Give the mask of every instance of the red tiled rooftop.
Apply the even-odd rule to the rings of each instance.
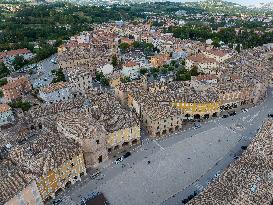
[[[135,62],[133,61],[129,61],[122,66],[124,67],[133,67],[139,65]]]
[[[25,48],[22,49],[12,50],[5,52],[1,52],[0,54],[0,58],[2,57],[13,56],[26,54],[31,53],[31,51]]]
[[[187,59],[192,61],[194,62],[201,63],[216,63],[217,61],[211,58],[208,58],[201,54],[197,55],[191,56]]]

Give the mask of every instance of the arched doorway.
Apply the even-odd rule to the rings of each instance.
[[[186,122],[190,120],[189,117],[190,119],[191,115],[187,113],[185,116],[186,117],[182,120],[185,122],[186,120]],[[185,120],[185,118],[186,118],[186,119]]]
[[[60,187],[55,193],[56,197],[57,196],[62,192],[62,189]]]
[[[186,114],[185,116],[187,119],[191,117],[191,115],[190,114]]]
[[[204,117],[204,119],[209,119],[210,115],[209,117],[209,114],[205,114]]]
[[[195,114],[194,117],[194,119],[198,120],[199,119],[202,117],[198,114]]]
[[[122,145],[122,147],[125,147],[129,145],[129,142],[124,142]]]
[[[65,188],[69,188],[70,187],[72,183],[69,181],[65,184]]]
[[[132,142],[133,145],[137,144],[138,140],[136,139],[135,138]]]
[[[44,201],[45,204],[51,200],[54,199],[50,196],[48,196]]]

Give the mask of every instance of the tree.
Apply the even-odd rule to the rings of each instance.
[[[49,57],[55,53],[57,52],[57,47],[52,46],[48,44],[43,43],[39,43],[42,45],[40,45],[40,49],[38,49],[38,50],[35,57],[33,61],[34,63],[37,62],[41,61]]]
[[[241,46],[242,45],[238,44],[235,49],[239,54],[241,51]]]
[[[112,58],[112,63],[113,67],[117,67],[118,64],[118,60],[116,55],[113,55]]]
[[[161,69],[161,73],[163,74],[167,74],[168,72],[168,68],[164,67]]]
[[[95,80],[96,79],[98,81],[100,81],[104,76],[102,72],[96,72]]]
[[[119,45],[119,49],[120,48],[122,52],[124,52],[130,47],[128,43],[122,43]]]
[[[151,68],[151,73],[154,74],[159,73],[159,69],[157,68],[153,68],[155,67]]]
[[[212,45],[213,45],[214,48],[219,48],[220,46],[220,45],[219,41],[213,41]]]
[[[0,80],[0,87],[2,87],[4,85],[8,83],[7,79],[5,78],[4,78]]]
[[[172,60],[170,64],[173,66],[175,66],[177,62],[176,60]]]
[[[15,101],[14,101],[10,103],[9,102],[9,106],[12,108],[20,108],[24,111],[28,111],[31,107],[31,106],[30,102],[24,101],[26,102],[19,100]]]
[[[153,77],[156,78],[158,77],[158,73],[153,73]]]
[[[132,45],[134,48],[141,48],[142,46],[141,45],[142,43],[138,41],[134,41]]]
[[[23,67],[26,63],[26,61],[25,61],[23,56],[17,55],[16,55],[14,59],[12,64],[13,64],[15,70],[18,70]]]
[[[53,70],[51,71],[54,76],[53,79],[51,83],[64,82],[66,81],[64,73],[63,73],[62,69],[57,69],[59,70]]]
[[[1,99],[4,95],[2,90],[0,90],[0,97]]]
[[[131,80],[129,77],[125,76],[122,78],[121,77],[121,82],[124,83],[130,82]]]
[[[96,80],[100,82],[101,84],[105,86],[109,86],[110,82],[109,84],[109,79],[105,77],[103,73],[101,72],[96,72]]]
[[[0,79],[8,76],[10,73],[9,69],[7,68],[3,62],[1,62],[0,65]]]
[[[197,66],[193,66],[191,70],[190,71],[191,76],[198,76],[199,75],[198,68]]]
[[[174,67],[173,66],[169,66],[168,69],[168,71],[174,71]],[[177,64],[176,63],[176,65],[177,65]]]
[[[100,79],[102,80],[100,81],[102,85],[107,86],[109,86],[110,85],[109,80],[108,78],[104,77]]]
[[[140,70],[140,74],[143,75],[144,75],[149,71],[145,68],[141,68]]]
[[[180,69],[182,70],[177,71],[176,76],[176,80],[179,81],[189,81],[191,80],[191,76],[190,71],[189,71],[185,69]]]

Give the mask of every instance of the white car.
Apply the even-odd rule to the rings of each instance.
[[[246,108],[242,110],[244,113],[248,112],[248,108],[247,110]]]
[[[122,156],[118,158],[113,162],[116,164],[118,164],[124,160],[124,157]]]

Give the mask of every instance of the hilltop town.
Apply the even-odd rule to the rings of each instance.
[[[272,201],[273,161],[272,155],[273,123],[270,118],[272,110],[273,56],[273,42],[245,49],[240,44],[216,46],[210,38],[206,42],[195,40],[178,38],[166,29],[176,25],[176,21],[165,19],[166,24],[156,27],[152,25],[152,21],[142,22],[120,21],[92,25],[92,31],[84,31],[72,36],[58,46],[56,54],[38,63],[24,66],[19,69],[15,67],[14,60],[20,58],[27,61],[35,58],[36,54],[26,48],[5,51],[0,53],[0,62],[7,74],[1,81],[0,128],[0,204],[10,205],[19,204],[36,204],[65,203],[76,204],[80,202],[78,195],[97,191],[104,194],[110,204],[176,204],[169,200],[181,191],[179,183],[183,184],[183,190],[192,185],[211,169],[217,167],[219,160],[227,155],[232,158],[216,176],[203,187],[195,190],[183,198],[182,204],[197,195],[189,204],[268,204]],[[91,181],[104,171],[111,176],[102,183]],[[75,189],[86,185],[94,188],[89,190]],[[239,151],[228,153],[239,144]],[[145,197],[138,197],[143,191],[147,191]],[[182,173],[192,175],[180,179]],[[179,164],[179,169],[167,170]],[[185,178],[190,180],[184,183]]]

